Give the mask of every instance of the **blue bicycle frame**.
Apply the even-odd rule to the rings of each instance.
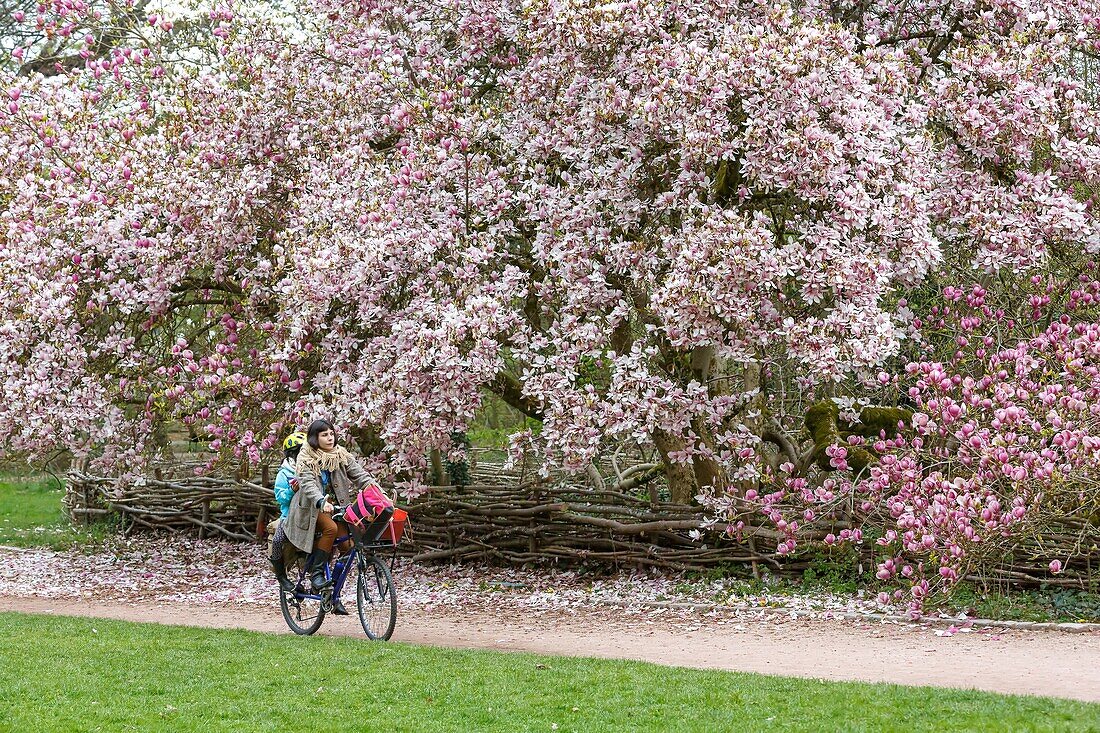
[[[392,546],[387,544],[366,543],[353,532],[337,538],[334,542],[334,548],[351,539],[354,544],[353,549],[338,559],[331,569],[326,562],[324,569],[324,578],[332,581],[332,585],[317,593],[295,591],[294,595],[297,600],[307,599],[330,603],[340,598],[345,583],[350,572],[351,563],[359,558],[357,550],[362,549],[372,552],[376,549],[386,548]],[[382,511],[376,519],[367,528],[365,535],[373,534],[376,538],[385,527],[393,513],[392,508]],[[310,587],[308,577],[298,579],[301,583],[304,579],[306,587]]]

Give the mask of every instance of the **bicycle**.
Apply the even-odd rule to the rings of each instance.
[[[294,634],[311,635],[318,630],[349,582],[355,585],[358,616],[365,633],[372,640],[388,640],[394,631],[397,615],[396,595],[390,566],[396,556],[396,542],[380,540],[395,510],[391,507],[382,511],[374,521],[361,530],[352,528],[349,534],[337,538],[334,547],[352,539],[353,548],[335,561],[331,568],[326,562],[324,569],[325,578],[332,583],[315,592],[311,588],[306,553],[297,553],[295,561],[287,566],[287,575],[295,585],[292,591],[280,591],[280,604],[284,619]],[[380,551],[393,549],[389,564],[379,556]],[[337,508],[332,515],[341,515]]]

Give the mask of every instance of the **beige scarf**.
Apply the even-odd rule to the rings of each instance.
[[[315,449],[307,444],[300,451],[297,461],[297,472],[307,470],[319,472],[323,470],[334,471],[343,466],[353,459],[350,453],[341,446],[336,446],[332,451],[323,451],[319,449]]]

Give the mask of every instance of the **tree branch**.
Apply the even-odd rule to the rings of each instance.
[[[542,408],[533,400],[523,394],[522,385],[515,377],[505,371],[501,371],[486,387],[511,406],[531,418],[541,422],[543,418]]]

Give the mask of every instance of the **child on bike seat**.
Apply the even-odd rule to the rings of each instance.
[[[271,548],[270,562],[281,589],[288,592],[293,591],[294,585],[287,577],[283,553],[285,548],[286,536],[285,526],[291,502],[296,490],[296,462],[301,449],[306,442],[306,433],[298,431],[288,436],[283,443],[284,459],[276,478],[274,488],[275,498],[280,507],[280,517]]]

